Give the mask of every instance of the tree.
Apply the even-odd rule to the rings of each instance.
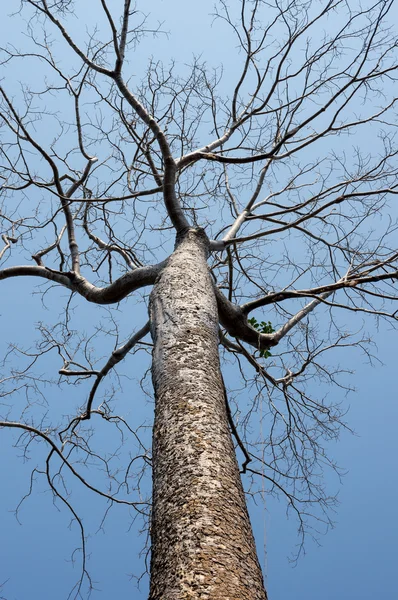
[[[19,14],[27,19],[30,40],[24,51],[10,44],[2,48],[5,83],[1,88],[2,150],[2,248],[0,280],[31,276],[67,291],[63,319],[40,328],[41,339],[35,351],[13,348],[11,352],[30,358],[17,369],[11,357],[11,373],[3,378],[3,398],[28,398],[18,418],[8,402],[0,424],[23,434],[17,441],[28,452],[33,439],[46,442],[49,450],[43,471],[54,496],[68,507],[81,529],[82,573],[73,595],[81,597],[88,575],[83,524],[66,490],[69,474],[112,504],[125,504],[148,516],[147,500],[141,498],[141,480],[147,465],[152,465],[153,483],[151,518],[151,600],[193,598],[266,598],[247,512],[234,444],[241,458],[241,472],[252,487],[256,477],[269,484],[269,493],[281,493],[297,516],[301,536],[306,532],[311,516],[327,525],[330,500],[319,476],[325,465],[335,466],[325,455],[322,441],[337,437],[345,409],[313,396],[309,382],[316,376],[338,386],[339,368],[328,367],[322,356],[355,345],[371,355],[362,327],[350,334],[339,316],[341,308],[353,314],[354,328],[360,324],[357,315],[388,319],[394,326],[398,253],[394,241],[396,222],[388,213],[388,202],[397,193],[396,102],[392,85],[397,75],[395,32],[386,24],[394,2],[381,1],[354,6],[343,1],[241,2],[238,9],[219,1],[215,14],[219,26],[231,28],[239,44],[233,85],[197,57],[187,66],[150,59],[141,78],[131,76],[145,37],[165,34],[127,0],[118,6],[99,0],[100,14],[85,36],[76,25],[79,7],[70,1],[22,0]],[[153,342],[152,376],[155,398],[152,453],[141,438],[139,424],[124,420],[109,392],[101,396],[101,381],[137,348],[149,348]],[[47,380],[34,373],[36,363],[54,351],[61,358],[59,385],[92,382],[85,402],[74,414],[60,415],[53,421],[33,404]],[[98,324],[95,343],[71,327],[75,301],[126,309],[125,299],[134,296],[149,308],[149,320],[139,318],[129,339],[120,345],[116,313],[109,309],[109,325]],[[98,451],[91,439],[100,419],[135,439],[123,473],[103,447]],[[237,364],[251,399],[247,410],[230,402],[220,369],[219,346],[224,360]],[[22,58],[40,64],[40,78],[25,82],[17,94],[7,77]],[[261,397],[267,397],[267,438],[259,441],[249,431]],[[82,469],[93,461],[102,466],[110,480],[108,491]],[[98,368],[91,347],[104,348],[110,335],[117,339],[111,356]]]

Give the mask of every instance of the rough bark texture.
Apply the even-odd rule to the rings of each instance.
[[[151,296],[150,308],[154,345],[153,370],[156,404],[153,444],[153,488],[152,549],[150,600],[266,600],[265,593],[236,459],[228,425],[218,352],[218,326],[217,305],[207,265],[207,239],[202,231],[189,230],[182,239],[156,283]]]

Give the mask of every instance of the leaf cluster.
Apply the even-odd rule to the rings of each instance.
[[[276,332],[270,321],[265,322],[265,321],[258,322],[255,317],[251,317],[253,318],[248,319],[248,323],[260,333],[269,334]],[[265,358],[269,358],[273,354],[267,349],[263,349],[265,350],[260,350],[260,357]]]

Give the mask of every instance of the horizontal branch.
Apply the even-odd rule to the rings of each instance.
[[[344,277],[335,283],[306,290],[288,290],[269,294],[258,299],[239,306],[232,304],[215,286],[215,292],[218,305],[220,322],[230,335],[243,341],[261,350],[267,349],[277,345],[283,337],[319,305],[335,292],[340,289],[355,288],[366,283],[372,283],[389,279],[398,279],[398,270],[392,272],[375,275],[363,276],[359,274]],[[311,301],[288,320],[274,334],[266,334],[260,333],[249,324],[247,317],[253,310],[268,305],[277,303],[288,299],[301,298],[303,297],[314,297]],[[394,299],[398,301],[398,296]]]
[[[86,279],[82,275],[70,272],[64,273],[40,266],[33,266],[29,265],[9,267],[0,271],[0,280],[16,277],[29,276],[43,278],[60,284],[72,291],[82,296],[90,302],[102,305],[117,303],[125,298],[132,292],[143,287],[154,284],[157,277],[165,265],[165,261],[155,265],[138,268],[123,275],[106,287],[98,287],[92,284]]]
[[[240,307],[244,314],[247,315],[252,311],[260,307],[290,299],[305,297],[316,297],[321,296],[320,302],[322,299],[322,294],[329,294],[340,289],[354,288],[367,283],[376,283],[376,282],[390,279],[394,280],[398,280],[398,269],[391,272],[368,276],[361,276],[359,273],[352,276],[345,277],[335,283],[302,290],[288,290],[272,293],[252,301],[246,303]]]

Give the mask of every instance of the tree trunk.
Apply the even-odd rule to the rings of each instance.
[[[207,263],[207,238],[203,231],[190,229],[183,237],[155,285],[151,295],[150,310],[154,344],[153,375],[156,403],[153,442],[153,489],[152,544],[150,600],[265,600],[266,596],[229,427],[218,355],[218,320],[217,307]]]

